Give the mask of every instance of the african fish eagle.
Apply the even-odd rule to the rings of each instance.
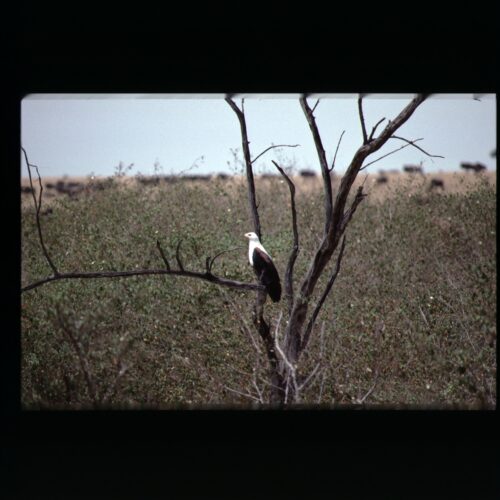
[[[279,302],[281,295],[281,287],[279,275],[271,258],[260,242],[257,234],[253,232],[245,233],[245,237],[249,239],[249,261],[253,268],[260,283],[265,286],[266,290],[273,302]]]

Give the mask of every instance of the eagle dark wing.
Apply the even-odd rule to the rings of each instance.
[[[278,302],[281,297],[281,287],[279,275],[273,262],[267,254],[258,248],[255,248],[252,257],[254,270],[260,282],[265,286],[267,291],[273,302]]]

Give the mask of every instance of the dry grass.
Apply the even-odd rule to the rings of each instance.
[[[480,178],[485,178],[492,186],[496,186],[496,171],[490,171],[479,174],[457,171],[459,172],[441,172],[430,174],[409,174],[397,172],[388,172],[384,174],[389,182],[382,184],[377,183],[378,174],[359,175],[354,184],[354,188],[364,182],[366,192],[370,192],[372,199],[383,199],[394,194],[404,184],[405,188],[409,186],[412,191],[418,190],[423,186],[428,187],[431,179],[440,179],[444,181],[445,191],[449,193],[462,193],[474,187]],[[91,183],[105,182],[108,177],[98,176],[91,177],[76,176],[66,177],[44,177],[43,182],[46,197],[52,198],[51,194],[57,196],[56,192],[47,189],[47,184],[55,184],[59,181],[82,183],[84,185]],[[295,175],[292,178],[298,190],[308,193],[315,190],[322,190],[322,181],[320,176],[309,178]],[[224,181],[227,189],[233,189],[246,182],[246,178],[242,176],[233,176]],[[137,178],[133,176],[124,176],[120,177],[113,177],[115,181],[122,185],[129,186],[137,182]],[[193,184],[210,188],[210,183],[199,181],[189,181]],[[29,178],[24,176],[21,180],[21,186],[29,187]],[[340,181],[341,177],[333,175],[333,186]],[[36,193],[38,194],[38,181],[34,179]],[[257,176],[264,184],[270,180]],[[23,200],[29,197],[24,195]]]

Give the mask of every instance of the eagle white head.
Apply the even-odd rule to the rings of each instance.
[[[249,251],[248,255],[250,264],[253,266],[254,262],[253,261],[253,253],[256,248],[260,249],[261,250],[267,255],[269,255],[267,251],[265,249],[260,242],[258,235],[254,232],[249,232],[244,234],[244,236],[249,239]]]
[[[250,240],[250,241],[259,242],[259,239],[256,233],[254,232],[248,232],[247,234],[246,232],[244,236]]]

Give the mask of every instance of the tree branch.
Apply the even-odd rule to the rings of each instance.
[[[262,241],[261,229],[259,216],[257,208],[255,190],[255,186],[248,140],[246,124],[244,112],[237,107],[230,97],[226,97],[225,100],[236,114],[240,124],[243,151],[246,167],[246,171],[248,187],[248,191],[250,210],[253,221],[254,229],[260,240]]]
[[[320,101],[320,100],[319,98],[313,107],[311,111],[311,113],[315,113],[314,112]]]
[[[21,293],[31,290],[50,282],[67,279],[82,279],[105,278],[113,278],[137,276],[152,275],[163,275],[180,276],[201,279],[218,285],[241,290],[261,291],[265,290],[265,286],[258,284],[248,283],[231,280],[214,275],[210,273],[181,270],[151,269],[141,269],[132,271],[112,271],[90,272],[60,273],[56,276],[52,276],[32,283],[26,286],[21,288]]]
[[[300,285],[300,290],[296,295],[292,311],[285,332],[285,349],[289,359],[297,359],[300,353],[302,329],[306,319],[309,301],[319,278],[332,256],[339,243],[342,232],[345,228],[344,210],[351,187],[359,172],[366,157],[380,149],[395,132],[400,127],[410,118],[420,104],[426,99],[427,95],[421,94],[415,96],[393,121],[389,122],[378,137],[367,144],[363,144],[355,153],[341,181],[331,215],[331,222],[328,226],[328,230],[318,247],[309,268]],[[301,102],[311,125],[304,97]],[[314,127],[310,128],[314,136]]]
[[[345,236],[344,236],[334,271],[331,276],[324,291],[315,307],[305,331],[302,342],[300,350],[302,351],[306,348],[311,334],[318,315],[327,297],[330,292],[333,285],[340,270],[340,267],[343,256],[345,245],[346,240]]]
[[[330,170],[327,163],[325,151],[323,147],[320,135],[314,117],[305,97],[304,96],[300,98],[300,103],[307,120],[312,133],[316,148],[321,168],[325,194],[325,234],[327,233],[331,222],[332,206],[332,191],[330,175]]]
[[[160,242],[161,241],[157,240],[157,247],[164,262],[168,271],[171,271],[171,269],[168,261],[161,247]]]
[[[359,170],[363,170],[369,166],[388,156],[397,152],[409,146],[413,146],[425,154],[430,157],[444,158],[444,156],[438,155],[434,155],[429,153],[422,148],[414,144],[419,141],[423,140],[423,138],[419,138],[414,140],[410,140],[397,136],[393,135],[388,139],[398,139],[406,142],[406,144],[397,149],[393,150],[386,154],[362,166]]]
[[[98,405],[98,400],[97,393],[92,373],[86,356],[82,350],[79,341],[75,336],[70,326],[66,322],[61,312],[59,304],[56,304],[56,313],[59,324],[64,334],[77,355],[87,386],[88,391],[94,406]]]
[[[115,376],[114,381],[109,384],[106,390],[101,398],[101,402],[105,403],[109,402],[114,395],[116,391],[118,384],[120,380],[126,373],[132,365],[131,364],[125,365],[123,363],[123,358],[125,354],[129,351],[132,345],[137,339],[131,338],[125,345],[118,354],[116,364],[118,371]]]
[[[236,303],[229,294],[226,293],[223,289],[219,289],[219,292],[224,299],[225,300],[224,305],[226,305],[229,310],[233,315],[237,316],[240,322],[240,327],[241,331],[244,331],[249,338],[256,352],[258,361],[259,356],[262,352],[252,332],[243,315],[239,309]]]
[[[179,240],[179,241],[176,248],[176,253],[175,257],[180,270],[180,271],[184,271],[184,268],[181,261],[180,256],[180,248],[182,241],[183,240]]]
[[[374,381],[372,385],[365,395],[361,398],[358,399],[358,404],[363,404],[364,402],[373,391],[375,389],[378,379],[379,374],[379,370],[377,369],[374,379]]]
[[[39,238],[43,253],[45,257],[55,276],[59,274],[57,269],[50,257],[44,243],[41,227],[40,218],[40,213],[42,202],[42,196],[43,188],[39,171],[37,166],[30,163],[28,157],[26,150],[21,146],[22,151],[23,151],[28,170],[30,185],[35,207],[36,213],[36,222]],[[31,172],[31,168],[35,168],[36,170],[39,182],[39,198],[37,203],[34,189]]]
[[[337,155],[342,138],[345,132],[345,130],[344,129],[341,135],[337,144],[336,150],[334,156],[332,163],[332,167],[328,170],[331,171],[334,169]]]
[[[422,140],[420,139],[419,139],[412,141],[402,137],[394,135],[393,135],[389,138],[392,139],[397,139],[401,140],[405,142],[409,145],[413,146],[422,152],[426,155],[430,157],[443,158],[444,160],[444,156],[438,155],[434,155],[429,153],[422,148],[414,144],[418,141],[416,140]]]
[[[281,394],[283,386],[283,378],[280,372],[279,364],[274,343],[269,324],[265,320],[263,313],[263,308],[266,297],[266,292],[258,291],[254,308],[254,318],[253,316],[254,325],[260,336],[264,344],[269,364],[269,373],[271,384],[271,403],[277,403],[281,401]]]
[[[288,145],[282,144],[284,145],[273,145],[269,147],[263,151],[258,155],[251,161],[252,165],[254,163],[262,156],[267,152],[272,149],[282,147],[290,147],[292,148],[300,146],[299,144],[292,145]]]
[[[289,313],[292,307],[294,294],[293,293],[293,269],[299,250],[299,240],[297,222],[297,216],[295,202],[295,186],[294,184],[282,168],[272,159],[272,162],[287,182],[290,192],[292,218],[293,240],[293,244],[285,273],[285,290],[288,300]]]
[[[276,350],[279,354],[286,367],[287,378],[285,398],[284,402],[286,403],[289,389],[288,384],[289,377],[291,377],[293,383],[294,397],[295,401],[298,401],[300,396],[299,395],[300,390],[297,383],[296,372],[296,366],[288,359],[286,355],[283,351],[279,344],[278,335],[279,327],[281,322],[282,316],[282,312],[280,312],[274,334],[274,345]]]
[[[245,248],[246,247],[238,246],[240,247],[235,247],[230,249],[224,250],[215,255],[210,261],[208,268],[208,271],[211,272],[212,267],[216,259],[220,256],[226,253],[237,250]]]
[[[361,94],[358,99],[358,106],[359,116],[362,128],[363,139],[363,143],[365,146],[368,142],[367,134],[366,129],[364,117],[363,113],[362,102],[363,98]]]
[[[271,401],[276,402],[281,401],[280,393],[283,381],[279,370],[279,366],[269,325],[265,320],[263,312],[264,305],[267,295],[266,291],[261,289],[257,292],[253,319],[254,325],[262,339],[265,347],[269,363],[270,374],[270,378],[272,386]],[[229,96],[224,98],[236,114],[240,123],[243,151],[245,161],[247,178],[249,203],[254,226],[254,231],[262,242],[262,237],[255,191],[254,179],[245,118],[243,110],[239,109]]]
[[[402,146],[383,155],[368,163],[364,165],[359,169],[360,171],[365,169],[369,166],[393,154],[411,145],[412,144],[406,144]],[[423,139],[416,139],[416,140],[412,142],[415,142]]]
[[[343,220],[341,226],[340,231],[340,235],[343,234],[347,225],[350,221],[359,204],[367,195],[363,193],[363,185],[358,187],[356,195],[352,203],[350,208],[345,212]]]
[[[372,129],[371,133],[368,140],[370,143],[373,139],[374,134],[377,128],[386,118],[385,117],[381,119],[375,124],[375,125]]]
[[[427,95],[421,94],[417,94],[411,101],[399,114],[393,121],[389,122],[380,135],[369,143],[361,146],[355,154],[341,182],[335,203],[332,216],[333,220],[325,246],[329,253],[335,247],[338,242],[334,236],[342,220],[346,201],[351,187],[360,169],[365,158],[378,150],[383,146],[399,127],[401,127],[410,117],[421,103],[426,99]]]

